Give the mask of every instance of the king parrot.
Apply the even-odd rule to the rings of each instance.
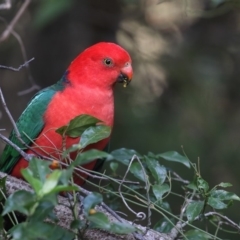
[[[132,66],[132,62],[128,52],[118,45],[113,43],[105,42],[100,42],[86,49],[73,60],[64,75],[57,83],[46,88],[38,92],[32,99],[16,123],[18,129],[22,138],[27,145],[31,146],[34,152],[29,149],[25,149],[26,153],[31,154],[39,154],[42,156],[50,156],[59,159],[62,148],[62,137],[55,130],[69,123],[70,120],[79,115],[83,114],[87,114],[99,119],[106,125],[112,127],[114,118],[114,109],[113,88],[116,82],[120,82],[125,86],[131,81],[133,73]],[[28,167],[28,161],[23,158],[17,151],[7,144],[0,158],[0,170],[18,178],[22,178],[21,173],[21,169]],[[90,146],[95,149],[103,150],[109,142],[109,137]],[[67,148],[79,142],[79,138],[66,137],[65,147]],[[25,148],[17,138],[14,130],[12,130],[9,139],[21,148]],[[87,169],[93,170],[97,161],[93,161],[83,166]],[[76,184],[82,185],[85,182],[80,178],[73,178]],[[81,174],[83,178],[87,177]]]

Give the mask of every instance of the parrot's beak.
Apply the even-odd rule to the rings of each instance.
[[[122,83],[123,83],[123,87],[125,87],[131,82],[133,73],[132,67],[130,63],[128,64],[123,68],[122,68],[121,72],[118,77],[117,80],[117,82]]]

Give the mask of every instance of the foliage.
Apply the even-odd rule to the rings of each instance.
[[[137,227],[127,222],[111,222],[105,214],[96,210],[96,206],[103,202],[103,197],[113,202],[112,207],[116,209],[121,199],[129,211],[135,214],[138,220],[148,219],[148,226],[160,232],[171,233],[177,225],[179,229],[178,234],[185,239],[221,239],[218,235],[220,229],[218,225],[223,218],[227,223],[236,229],[236,225],[232,224],[231,220],[221,215],[221,211],[230,207],[234,201],[239,201],[240,199],[236,194],[226,191],[225,188],[231,187],[231,183],[221,183],[213,187],[209,186],[208,182],[201,176],[200,169],[185,156],[173,151],[159,154],[149,153],[142,155],[134,150],[122,148],[108,153],[93,149],[82,152],[89,145],[109,137],[111,129],[96,118],[86,115],[81,115],[70,121],[68,125],[62,127],[57,130],[64,140],[67,136],[76,137],[81,136],[79,143],[72,146],[62,151],[62,158],[70,164],[64,169],[60,167],[62,163],[58,162],[58,169],[50,170],[54,162],[46,161],[33,157],[28,168],[22,170],[22,175],[31,186],[34,192],[28,192],[24,190],[17,191],[5,199],[5,178],[0,181],[1,192],[0,201],[5,201],[0,221],[3,229],[7,221],[11,221],[12,227],[3,231],[7,240],[11,236],[12,240],[29,239],[64,239],[69,240],[75,238],[82,239],[87,228],[97,228],[120,234],[128,234],[136,231],[140,232]],[[83,208],[84,219],[80,219],[75,207],[79,204],[77,194],[79,187],[73,184],[73,172],[82,169],[80,165],[88,163],[97,158],[105,158],[110,167],[110,172],[106,174],[94,173],[99,177],[107,181],[106,185],[99,184],[98,187],[105,195],[95,192],[90,193],[81,200]],[[71,209],[73,216],[73,220],[71,224],[71,232],[56,225],[58,220],[53,211],[57,204],[57,194],[73,194]],[[175,162],[195,171],[193,181],[184,180],[173,170],[164,165],[170,162]],[[167,199],[172,195],[182,198],[182,208],[178,216],[171,212],[171,205]],[[207,232],[197,225],[202,219],[216,227],[216,231]],[[181,184],[182,194],[176,194],[173,190],[175,179]],[[154,226],[150,225],[153,212],[158,215],[159,220]],[[123,177],[117,172],[121,164],[126,170]],[[129,203],[142,207],[145,212],[137,212],[134,206]],[[20,223],[15,213],[24,215],[25,219]],[[76,161],[71,161],[71,152],[77,152]],[[6,220],[7,215],[11,220]],[[184,232],[180,229],[186,229]]]

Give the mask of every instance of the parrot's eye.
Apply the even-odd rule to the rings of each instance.
[[[109,58],[105,58],[104,60],[104,64],[107,66],[112,66],[113,65],[113,61]]]

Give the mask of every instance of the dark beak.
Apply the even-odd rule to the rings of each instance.
[[[117,82],[122,83],[123,83],[124,88],[125,87],[129,84],[131,80],[126,74],[122,73],[121,72],[117,79]]]

